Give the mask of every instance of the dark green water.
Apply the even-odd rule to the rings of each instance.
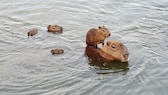
[[[0,3],[0,78],[0,94],[3,95],[167,95],[168,91],[168,37],[168,0],[108,0],[104,1],[96,0],[46,0],[48,1],[40,0],[1,0]],[[113,66],[110,69],[104,68],[98,65],[96,66],[95,62],[89,62],[87,58],[84,56],[85,48],[85,38],[87,31],[91,28],[100,26],[101,25],[105,25],[111,32],[111,36],[105,40],[113,39],[122,41],[128,48],[130,54],[129,63],[111,65]],[[61,25],[64,29],[63,34],[52,34],[47,32],[47,26],[50,24],[56,24]],[[65,53],[57,56],[52,56],[50,50],[54,48],[60,48],[64,49]],[[30,28],[38,28],[39,32],[36,36],[28,38],[27,33]]]

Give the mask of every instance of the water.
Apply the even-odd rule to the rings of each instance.
[[[1,0],[0,3],[0,47],[0,94],[3,95],[124,95],[167,95],[168,83],[168,39],[168,0],[109,0],[104,1],[96,0],[80,0],[76,1],[72,0],[49,0],[45,2],[42,0]],[[105,40],[114,39],[122,41],[127,47],[130,53],[130,57],[129,62],[121,68],[117,66],[107,69],[97,66],[93,66],[84,55],[86,45],[85,40],[86,32],[91,28],[100,26],[98,25],[105,25],[111,32],[111,37]],[[52,34],[47,32],[47,26],[50,24],[56,24],[61,25],[64,29],[63,34]],[[50,50],[54,48],[60,48],[64,49],[65,53],[61,55],[52,56]],[[27,35],[28,30],[33,28],[38,28],[39,30],[38,34],[33,37],[28,38]]]

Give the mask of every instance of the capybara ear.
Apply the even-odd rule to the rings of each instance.
[[[48,25],[47,29],[49,29],[51,25]]]
[[[47,30],[48,28],[48,32],[50,32],[50,30],[49,30],[51,25],[48,25]]]
[[[64,28],[60,27],[61,28],[61,32],[64,30],[62,29]]]
[[[110,41],[107,41],[106,45],[109,46],[110,46]]]
[[[97,27],[100,29],[101,29],[101,26]]]

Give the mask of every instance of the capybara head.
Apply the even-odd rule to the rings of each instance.
[[[53,55],[56,54],[60,54],[64,53],[64,50],[62,49],[52,49],[51,52]]]
[[[105,37],[109,37],[111,35],[109,30],[103,25],[104,26],[100,26],[99,25],[98,30],[101,34],[101,35]]]
[[[33,36],[38,33],[36,32],[39,31],[35,28],[33,29],[31,29],[28,33],[27,32],[28,36]]]
[[[107,41],[106,45],[105,45],[100,49],[103,51],[108,54],[109,54],[115,58],[116,60],[124,62],[129,60],[128,59],[129,54],[128,50],[124,44],[123,46],[123,43],[119,41],[113,40],[109,40],[111,41]]]
[[[50,25],[46,28],[48,28],[48,32],[58,33],[62,33],[63,29],[61,26],[57,25]]]

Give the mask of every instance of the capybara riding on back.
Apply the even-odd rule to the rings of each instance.
[[[92,46],[96,48],[97,48],[97,45],[101,43],[102,43],[103,46],[104,44],[105,37],[106,38],[110,36],[110,33],[108,29],[103,25],[104,26],[99,26],[98,29],[94,28],[90,29],[87,33],[86,38],[86,42],[87,46]]]

